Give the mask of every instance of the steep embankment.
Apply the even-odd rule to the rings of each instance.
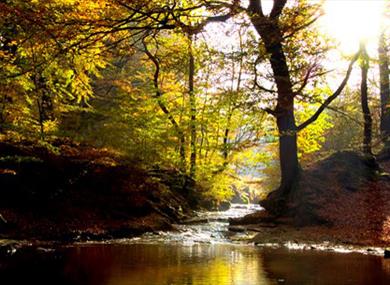
[[[302,174],[299,186],[288,198],[287,205],[288,209],[284,216],[278,217],[273,217],[264,212],[239,220],[232,221],[232,224],[237,224],[266,223],[267,233],[263,236],[282,235],[284,240],[291,239],[310,241],[333,241],[337,242],[364,245],[375,245],[386,246],[390,245],[390,177],[384,172],[390,172],[390,160],[381,161],[381,170],[378,170],[372,160],[368,160],[363,155],[352,152],[339,152],[305,169]],[[261,241],[262,235],[258,234],[257,241]]]
[[[189,209],[187,202],[176,189],[172,190],[159,179],[151,175],[136,164],[120,156],[108,151],[63,141],[55,144],[55,152],[27,141],[22,143],[14,144],[7,142],[0,142],[0,238],[27,238],[72,240],[77,239],[121,237],[157,230],[170,229],[172,224],[188,213]]]

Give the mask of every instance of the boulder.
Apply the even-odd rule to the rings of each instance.
[[[221,211],[225,211],[229,210],[231,205],[230,202],[225,201],[221,202],[218,206],[218,210]]]
[[[390,248],[386,249],[384,251],[384,257],[385,259],[389,259],[390,257]]]

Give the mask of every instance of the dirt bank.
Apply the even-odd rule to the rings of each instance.
[[[172,228],[171,224],[178,221],[190,213],[188,203],[180,192],[184,189],[174,185],[168,185],[158,177],[152,175],[135,162],[126,160],[126,158],[110,151],[66,141],[55,142],[49,147],[28,141],[16,143],[0,142],[0,238],[26,239],[65,240],[103,239],[115,237],[127,237],[148,231],[167,230]],[[168,173],[173,176],[178,173],[172,170]]]

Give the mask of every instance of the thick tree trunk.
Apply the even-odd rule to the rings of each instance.
[[[281,175],[281,183],[279,189],[270,194],[270,195],[263,205],[267,210],[275,214],[279,214],[285,211],[285,204],[288,197],[292,190],[296,185],[298,181],[299,168],[297,148],[297,132],[294,114],[294,94],[286,58],[282,46],[282,35],[276,18],[271,18],[259,15],[259,11],[254,14],[250,14],[252,22],[263,41],[267,52],[270,56],[270,62],[277,89],[277,105],[275,109],[272,113],[276,117],[279,134],[279,152]]]
[[[282,196],[281,198],[285,199],[296,184],[297,182],[299,172],[299,168],[297,152],[297,139],[294,115],[292,111],[291,111],[284,115],[277,118],[277,123],[280,135],[279,136],[279,152],[280,160],[281,178],[281,182],[279,190]]]
[[[364,44],[362,44],[361,49],[361,56],[362,60],[361,67],[361,103],[364,120],[364,128],[363,147],[363,151],[367,156],[372,156],[372,119],[368,103],[368,96],[367,77],[369,65],[369,59]]]
[[[262,0],[249,0],[247,13],[250,18],[253,25],[264,43],[265,49],[269,56],[274,79],[277,87],[277,104],[274,110],[267,110],[276,117],[279,134],[280,167],[281,171],[281,183],[279,189],[271,193],[262,204],[269,212],[276,214],[282,214],[287,210],[286,203],[299,182],[299,167],[297,147],[297,131],[301,130],[311,123],[315,121],[328,105],[340,94],[347,83],[354,63],[357,59],[359,54],[355,55],[349,66],[346,76],[337,90],[330,96],[326,99],[313,116],[297,127],[294,115],[294,98],[296,93],[293,91],[291,77],[283,47],[283,40],[282,32],[279,26],[279,18],[288,0],[274,0],[272,9],[269,15],[265,15],[262,10]],[[302,88],[306,85],[305,83]]]
[[[384,143],[386,149],[390,149],[390,93],[389,70],[389,63],[388,56],[386,50],[386,44],[384,32],[380,35],[378,51],[379,57],[379,63],[380,85],[381,111],[381,117],[380,124],[381,136]]]
[[[272,54],[270,60],[278,91],[277,105],[275,112],[279,134],[279,151],[281,175],[281,183],[279,191],[285,200],[297,182],[299,166],[297,148],[297,134],[294,113],[294,98],[291,81],[286,59],[280,44],[274,44],[274,45],[266,47],[268,52]]]

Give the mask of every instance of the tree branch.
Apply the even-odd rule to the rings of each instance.
[[[320,14],[307,22],[293,29],[293,31],[292,31],[286,35],[283,36],[283,39],[285,39],[289,38],[293,36],[298,32],[306,28],[316,22],[323,14]]]
[[[261,90],[269,93],[273,94],[277,93],[277,91],[270,89],[267,88],[261,85],[256,81],[258,80],[254,81],[255,87],[256,87]]]
[[[295,96],[301,93],[306,86],[307,86],[308,82],[311,77],[311,76],[313,69],[318,65],[314,64],[308,68],[308,69],[301,85],[298,90],[294,92],[294,96]]]
[[[263,108],[262,110],[267,113],[271,115],[276,117],[277,116],[277,112],[274,110],[270,108]]]
[[[239,0],[234,0],[232,4],[222,3],[220,4],[229,8],[229,10],[226,14],[222,15],[211,16],[207,16],[203,22],[193,25],[189,25],[182,22],[172,13],[172,15],[178,26],[180,27],[186,32],[190,35],[196,34],[200,32],[207,24],[215,22],[224,22],[226,21],[240,12],[243,8],[239,6],[240,2]],[[211,1],[207,4],[210,5]]]
[[[300,131],[318,119],[318,118],[328,105],[338,97],[343,90],[347,83],[349,79],[354,64],[357,60],[358,59],[360,54],[360,49],[354,56],[350,63],[345,77],[338,88],[332,95],[327,98],[313,115],[307,120],[297,127],[297,131]]]
[[[261,0],[250,0],[249,3],[248,9],[251,13],[256,14],[261,17],[265,17],[264,16],[262,9]]]
[[[270,14],[270,18],[274,19],[279,17],[283,9],[286,4],[287,0],[274,0],[273,8],[272,9]]]

